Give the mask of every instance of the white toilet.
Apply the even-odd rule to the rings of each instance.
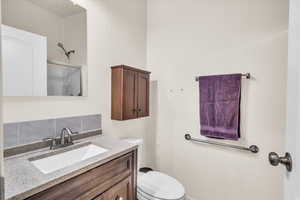
[[[150,171],[145,173],[143,172],[138,172],[137,183],[137,196],[138,200],[185,200],[185,190],[182,184],[176,180],[176,179],[165,174],[157,171]],[[142,152],[143,140],[135,138],[127,138],[129,139],[124,139],[126,142],[138,145],[138,169],[140,168],[140,164],[142,159]]]

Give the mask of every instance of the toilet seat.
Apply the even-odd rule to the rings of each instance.
[[[167,175],[160,172],[155,171],[151,171],[147,173],[139,173],[138,175],[137,186],[137,196],[139,200],[184,200],[185,198],[185,191],[183,185],[181,184],[175,179]]]

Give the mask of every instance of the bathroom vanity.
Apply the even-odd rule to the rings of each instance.
[[[6,158],[5,160],[6,186],[6,200],[19,200],[23,199],[30,200],[119,200],[136,200],[137,159],[137,146],[105,136],[100,135],[78,141],[72,146],[57,150],[49,150],[48,148]],[[42,170],[35,164],[35,160],[41,160],[50,158],[48,168],[57,167],[60,157],[66,160],[63,155],[69,156],[68,161],[73,160],[72,156],[66,155],[74,150],[77,151],[75,158],[81,157],[82,161],[66,167],[62,167],[51,172]],[[91,150],[86,151],[82,157],[79,151],[83,147],[87,147],[87,145],[104,148],[107,150],[97,155],[87,158],[87,154],[91,154]],[[51,158],[53,163],[50,163]]]
[[[48,189],[26,199],[30,200],[46,200],[69,199],[76,200],[74,199],[95,200],[132,200],[136,198],[134,198],[135,182],[135,152],[133,151],[129,153],[121,156],[89,171],[75,177],[62,183],[56,185]]]

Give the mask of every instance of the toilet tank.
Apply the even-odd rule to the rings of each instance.
[[[137,168],[139,169],[143,166],[141,166],[143,162],[143,139],[139,138],[124,138],[126,139],[122,139],[125,141],[132,144],[137,145],[138,145],[138,155],[137,164]]]

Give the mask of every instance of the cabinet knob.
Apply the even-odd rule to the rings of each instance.
[[[137,110],[136,109],[132,109],[132,112],[136,112]]]
[[[138,112],[142,112],[142,109],[138,109]]]

